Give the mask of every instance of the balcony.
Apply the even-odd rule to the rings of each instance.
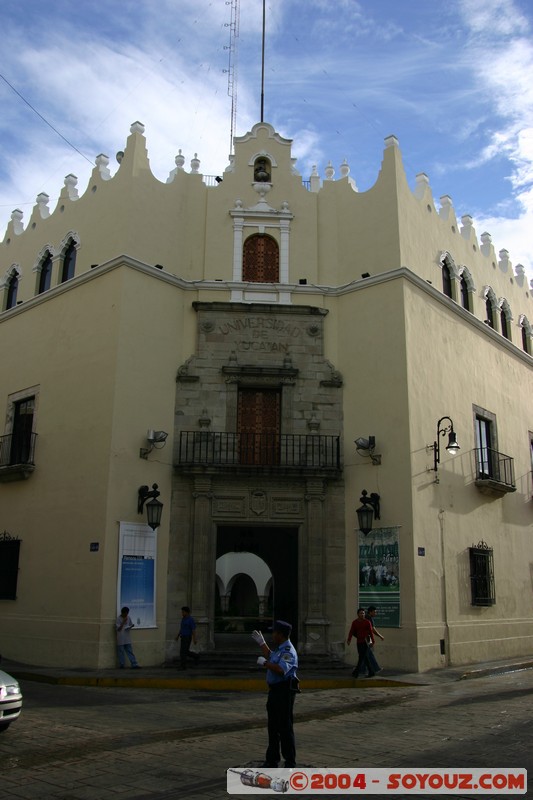
[[[514,475],[514,459],[511,457],[489,448],[475,448],[476,474],[476,478],[475,483],[481,492],[491,496],[503,496],[504,494],[516,491],[516,487]]]
[[[334,473],[340,470],[340,436],[235,433],[196,431],[181,431],[179,439],[176,468],[203,468],[287,472],[301,472]]]
[[[33,433],[30,434],[25,433],[21,434],[9,434],[0,437],[0,482],[4,482],[25,479],[35,470],[34,457],[37,434]]]

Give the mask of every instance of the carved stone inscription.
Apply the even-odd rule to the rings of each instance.
[[[298,343],[303,337],[304,329],[292,321],[276,319],[266,316],[249,316],[242,318],[237,318],[219,323],[216,331],[233,344],[237,351],[246,352],[280,353],[285,354],[290,352],[291,344]]]
[[[299,498],[289,497],[273,497],[272,504],[272,517],[299,517],[303,516],[302,502]]]
[[[216,496],[214,501],[213,508],[214,515],[227,515],[235,517],[241,517],[245,515],[244,497],[232,496]]]

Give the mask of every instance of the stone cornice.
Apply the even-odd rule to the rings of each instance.
[[[533,366],[533,357],[511,342],[406,267],[400,267],[392,270],[335,287],[321,285],[277,284],[261,284],[265,289],[312,296],[337,297],[359,291],[363,291],[368,287],[404,279],[424,293],[472,326],[480,333],[530,366]],[[121,255],[49,290],[24,301],[18,306],[0,313],[0,324],[36,306],[112,271],[124,267],[136,270],[182,290],[198,292],[202,289],[227,293],[233,289],[243,290],[250,286],[257,288],[258,284],[254,284],[230,281],[188,281],[154,267],[127,255]],[[273,313],[302,314],[317,313],[326,314],[328,310],[319,308],[315,305],[304,306],[270,303],[233,303],[223,300],[222,305],[227,309],[235,311],[240,308],[249,312],[253,309],[264,312],[268,307]],[[209,307],[211,303],[206,303],[204,307]],[[196,306],[202,301],[197,301]]]
[[[315,306],[303,306],[283,305],[264,303],[249,303],[210,301],[211,302],[198,301],[194,301],[191,306],[197,311],[208,311],[213,310],[219,312],[228,312],[233,314],[242,313],[247,315],[261,313],[300,315],[316,315],[325,316],[329,313],[328,310]]]

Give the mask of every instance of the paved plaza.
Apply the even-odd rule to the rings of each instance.
[[[22,717],[0,736],[1,775],[0,796],[4,800],[108,800],[123,797],[132,800],[196,800],[226,797],[226,768],[260,764],[266,747],[265,695],[257,692],[231,691],[200,691],[189,688],[124,688],[58,685],[22,679],[25,702]],[[533,726],[531,722],[531,701],[533,693],[533,669],[529,668],[465,679],[452,672],[432,676],[427,683],[396,685],[380,685],[362,681],[350,688],[304,691],[296,700],[297,757],[300,766],[361,768],[396,767],[521,767],[529,770],[529,796],[533,796]]]

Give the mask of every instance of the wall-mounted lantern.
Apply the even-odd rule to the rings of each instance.
[[[363,505],[359,508],[356,511],[358,519],[359,528],[365,536],[371,531],[374,518],[376,519],[380,519],[380,495],[376,493],[371,493],[369,496],[367,491],[363,489],[360,501]]]
[[[457,437],[453,426],[453,422],[449,416],[444,416],[437,422],[437,437],[433,444],[434,458],[434,465],[433,470],[437,472],[440,461],[440,443],[439,436],[445,436],[448,432],[448,442],[445,449],[451,455],[455,455],[460,450],[460,446],[457,441]],[[440,426],[444,421],[448,421],[449,424],[442,427]],[[428,448],[432,447],[428,444]]]
[[[145,485],[140,487],[138,491],[138,513],[142,515],[144,506],[146,502],[147,524],[154,530],[160,525],[163,507],[163,504],[157,499],[160,495],[158,488],[158,484],[154,483],[151,490]]]

